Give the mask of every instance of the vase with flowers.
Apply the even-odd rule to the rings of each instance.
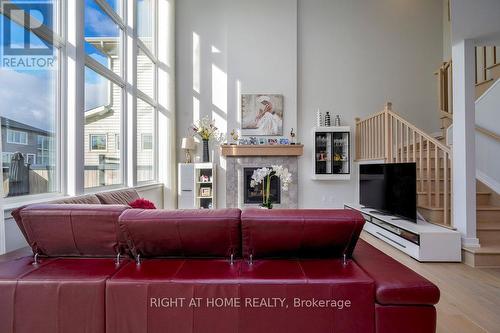
[[[214,138],[217,142],[222,140],[222,134],[219,133],[218,129],[215,124],[215,121],[206,116],[199,120],[191,126],[192,131],[193,131],[195,136],[199,137],[202,141],[203,145],[203,162],[210,162],[209,149],[209,141]]]
[[[262,190],[263,202],[261,207],[269,209],[273,209],[273,204],[271,196],[271,179],[274,177],[278,177],[281,182],[281,189],[284,191],[288,191],[288,188],[291,181],[292,176],[288,169],[281,166],[275,165],[270,168],[265,167],[255,170],[252,175],[251,180],[250,186],[254,188],[262,184]]]

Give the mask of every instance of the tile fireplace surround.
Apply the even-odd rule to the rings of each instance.
[[[275,204],[276,208],[298,208],[298,158],[295,156],[246,156],[242,157],[232,156],[226,156],[227,161],[226,178],[226,206],[229,208],[242,208],[255,207],[258,205],[244,204],[244,168],[251,168],[269,167],[273,165],[281,165],[287,168],[292,175],[292,182],[289,187],[288,191],[281,191],[281,204]]]

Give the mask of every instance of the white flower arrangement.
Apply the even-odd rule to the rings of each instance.
[[[258,185],[263,184],[263,202],[262,206],[271,209],[273,204],[270,199],[270,183],[272,177],[278,177],[281,181],[281,186],[283,191],[288,191],[289,184],[291,184],[292,176],[288,169],[282,166],[274,165],[270,168],[265,167],[258,169],[254,171],[252,176],[250,186],[253,188]]]

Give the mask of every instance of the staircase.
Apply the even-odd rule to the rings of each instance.
[[[477,236],[480,242],[481,248],[463,248],[463,255],[465,263],[475,267],[483,267],[500,266],[500,195],[478,180],[476,188],[477,188]],[[476,90],[476,101],[485,95],[500,78],[500,54],[497,54],[497,46],[484,46],[476,48],[475,66],[476,72],[475,78]],[[438,75],[440,116],[442,133],[441,138],[445,140],[450,127],[453,122],[452,81],[452,61],[444,63],[435,74]],[[476,130],[478,134],[484,135],[494,139],[500,141],[500,137],[495,133],[481,126],[476,119]]]
[[[451,149],[443,143],[445,137],[435,138],[418,129],[393,111],[391,103],[388,103],[383,111],[362,120],[356,119],[356,157],[357,161],[381,160],[387,163],[395,163],[414,162],[417,166],[417,209],[420,215],[429,222],[448,228],[453,228],[452,219],[452,170]],[[477,207],[477,234],[481,244],[481,248],[463,248],[463,257],[466,264],[476,267],[495,266],[500,268],[500,196],[478,180],[476,193]]]

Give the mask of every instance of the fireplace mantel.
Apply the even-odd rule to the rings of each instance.
[[[221,155],[224,156],[234,157],[245,156],[303,156],[303,145],[221,145]]]

